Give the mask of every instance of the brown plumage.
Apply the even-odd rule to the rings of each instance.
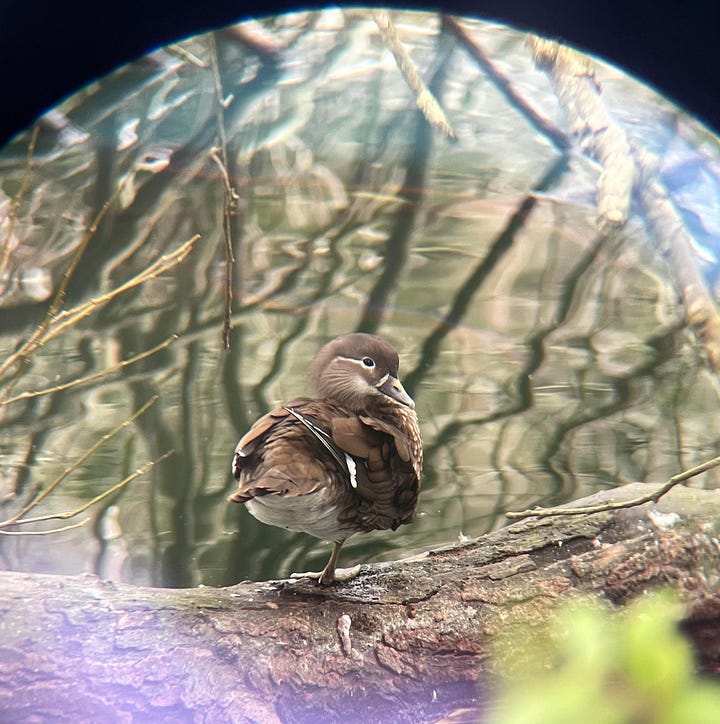
[[[229,500],[241,503],[260,521],[335,542],[333,552],[325,569],[315,576],[323,586],[335,581],[335,568],[342,543],[353,533],[381,529],[394,529],[412,519],[418,496],[422,463],[422,444],[413,402],[398,379],[398,355],[392,346],[379,337],[356,332],[336,338],[321,349],[309,368],[309,380],[318,396],[296,398],[259,419],[238,443],[231,468],[239,486]]]

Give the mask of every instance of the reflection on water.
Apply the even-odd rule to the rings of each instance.
[[[314,353],[327,339],[354,329],[380,333],[401,351],[401,376],[417,403],[426,448],[423,490],[414,525],[349,540],[341,563],[395,558],[502,526],[506,510],[561,502],[634,480],[658,482],[718,453],[718,381],[699,340],[687,326],[675,278],[638,208],[621,231],[601,234],[596,224],[595,189],[601,168],[577,149],[565,150],[541,132],[433,15],[397,14],[399,33],[452,123],[459,141],[447,141],[424,121],[368,13],[354,10],[300,14],[224,31],[159,51],[70,98],[44,122],[28,166],[29,132],[0,153],[0,358],[6,359],[37,327],[81,243],[89,240],[67,287],[65,310],[94,302],[1,380],[0,518],[7,519],[72,465],[73,469],[34,514],[72,511],[172,449],[172,455],[84,513],[87,525],[51,536],[0,536],[0,567],[57,572],[93,571],[116,580],[163,585],[225,584],[322,566],[327,544],[258,524],[243,508],[224,502],[234,485],[229,468],[234,444],[254,419],[278,402],[305,392],[304,370]],[[659,155],[657,176],[673,195],[709,286],[715,282],[719,153],[717,140],[644,87],[606,66],[597,67],[604,103],[634,142]],[[567,124],[546,74],[535,68],[521,33],[470,21],[464,26],[527,101],[560,129]],[[236,194],[227,215],[234,240],[233,321],[229,351],[222,350],[225,265],[223,165]],[[85,453],[157,394],[159,401],[83,460]],[[165,269],[109,299],[112,292],[162,262]],[[200,237],[183,260],[169,256],[197,233]],[[96,231],[86,233],[108,199],[112,200]],[[710,472],[693,484],[715,485],[718,476]],[[158,351],[131,364],[120,364],[159,345]],[[91,375],[83,386],[63,388],[66,382]],[[64,525],[57,520],[36,524],[37,529]],[[25,393],[54,387],[41,397]]]

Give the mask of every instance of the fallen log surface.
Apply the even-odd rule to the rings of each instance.
[[[86,576],[70,577],[0,572],[0,710],[7,721],[273,722],[376,721],[413,722],[436,721],[461,708],[481,711],[482,683],[492,673],[491,638],[497,632],[513,624],[542,625],[552,608],[575,592],[595,596],[620,606],[653,588],[672,586],[686,601],[685,628],[696,644],[704,670],[720,672],[720,582],[719,551],[720,492],[677,487],[655,504],[593,515],[523,520],[471,542],[438,550],[414,559],[363,566],[358,578],[323,590],[304,580],[245,583],[225,589],[150,589],[115,584]],[[650,485],[637,483],[577,501],[574,505],[631,499],[649,491]]]

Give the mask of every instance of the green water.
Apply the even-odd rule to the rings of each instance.
[[[0,536],[0,568],[65,573],[87,572],[139,584],[186,586],[276,577],[323,566],[330,548],[323,542],[262,525],[225,499],[234,486],[229,466],[235,442],[254,420],[277,403],[307,391],[304,374],[311,356],[328,339],[354,329],[380,333],[400,350],[402,379],[416,400],[425,446],[425,472],[416,521],[402,529],[351,538],[340,564],[399,558],[505,525],[504,511],[566,501],[631,481],[657,482],[718,454],[720,386],[697,335],[687,326],[676,280],[637,208],[620,232],[599,233],[594,194],[601,168],[577,150],[564,151],[542,134],[431,15],[398,15],[400,34],[456,130],[457,142],[428,127],[367,13],[330,11],[264,21],[265,29],[284,46],[283,60],[274,63],[228,32],[195,38],[136,62],[67,100],[41,132],[28,166],[29,131],[0,153],[0,249],[8,249],[0,300],[0,360],[32,335],[104,202],[112,200],[68,283],[65,310],[98,298],[90,313],[39,347],[18,370],[0,379],[6,398],[59,385],[110,368],[113,372],[80,385],[0,406],[0,518],[8,518],[70,466],[73,470],[32,514],[74,511],[148,462],[173,454],[73,520],[37,522],[24,530],[58,528],[88,517],[84,526],[46,536]],[[711,229],[718,219],[712,201],[720,160],[717,139],[657,96],[611,67],[598,66],[604,102],[631,138],[657,154],[665,183],[675,168],[691,177],[674,185],[679,205]],[[562,130],[568,126],[546,74],[534,67],[521,34],[498,26],[472,22],[468,28],[528,102]],[[225,292],[224,181],[212,149],[220,143],[218,116],[223,116],[226,163],[237,198],[228,216],[234,245],[230,349],[221,346]],[[104,303],[103,298],[198,234],[186,258]],[[83,461],[84,453],[157,394],[158,402]],[[119,364],[172,338],[178,338],[144,360],[117,369]],[[715,486],[718,474],[710,472],[692,484]],[[15,199],[19,205],[12,226],[7,216]]]

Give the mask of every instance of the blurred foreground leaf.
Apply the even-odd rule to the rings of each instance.
[[[499,644],[498,655],[506,678],[490,720],[495,724],[562,724],[581,721],[585,724],[688,724],[715,724],[720,711],[720,685],[696,676],[691,646],[677,629],[682,607],[672,595],[663,593],[646,597],[619,613],[593,603],[576,601],[561,610],[546,630],[527,632],[519,639],[517,631],[506,635]]]

